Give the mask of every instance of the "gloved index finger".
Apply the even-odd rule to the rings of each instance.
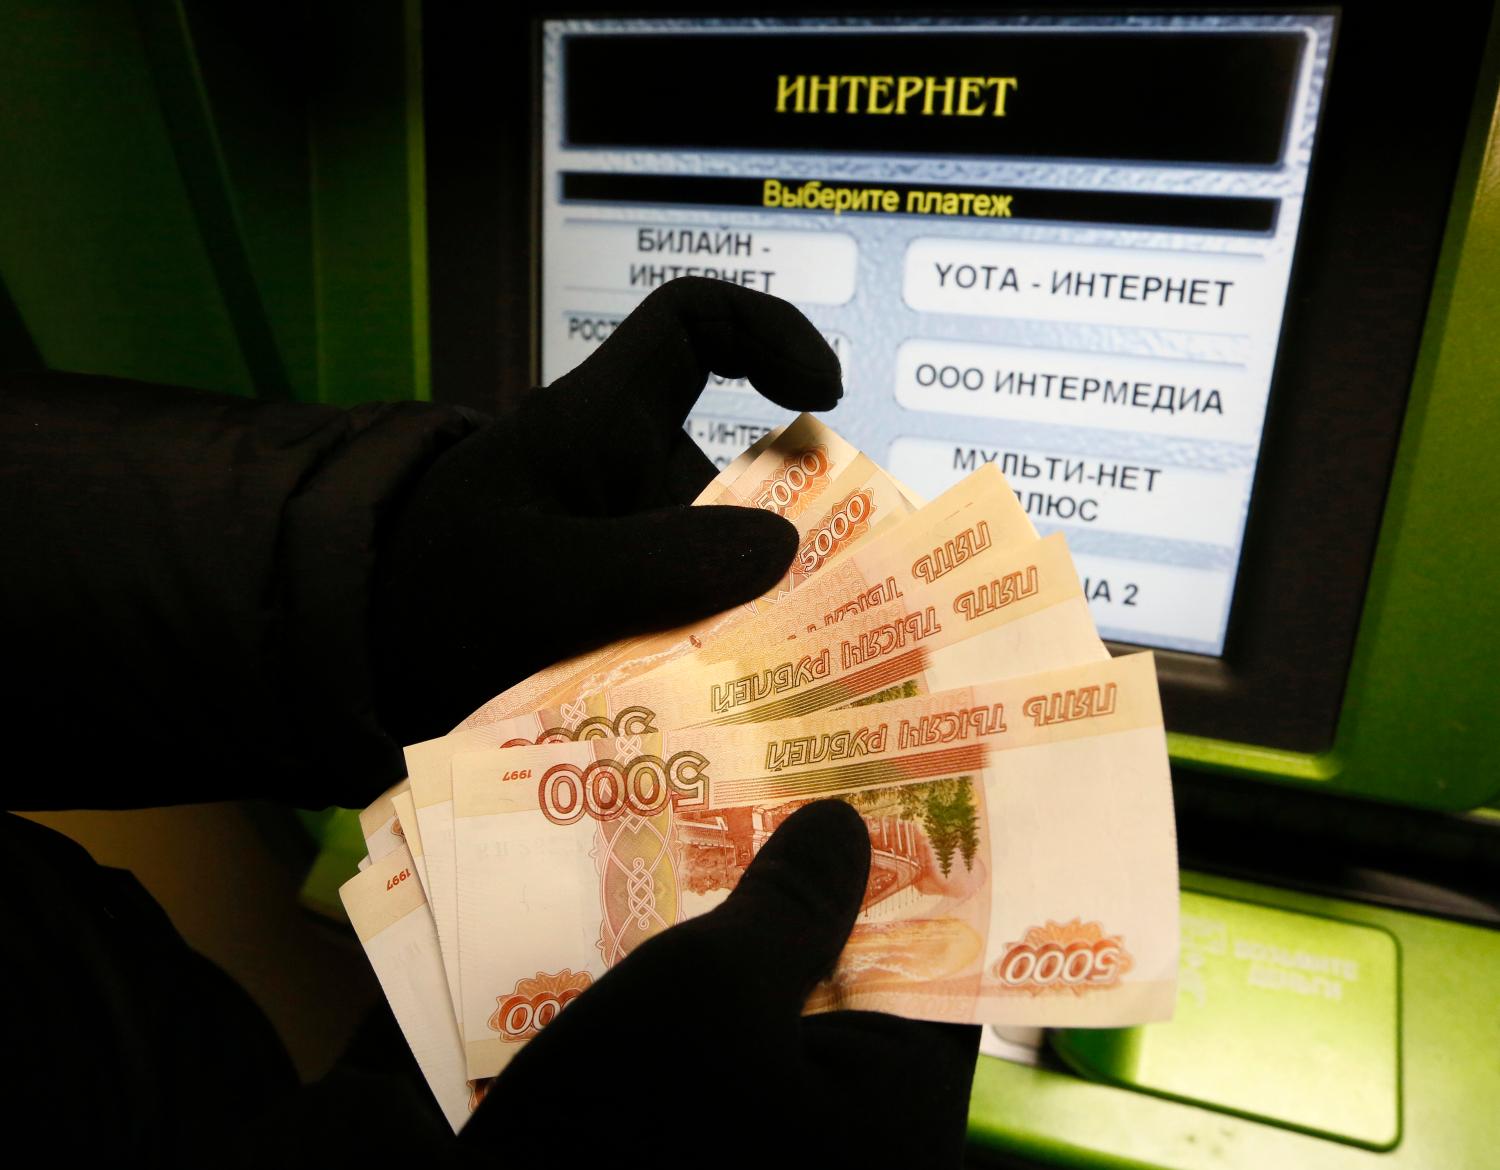
[[[816,328],[790,302],[723,281],[684,276],[654,290],[583,363],[555,383],[554,389],[576,391],[595,403],[606,397],[633,403],[657,425],[664,441],[681,427],[711,372],[732,378],[747,376],[760,393],[778,405],[795,411],[830,409],[842,395],[839,360]]]

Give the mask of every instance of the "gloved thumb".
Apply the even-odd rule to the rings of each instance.
[[[865,894],[871,859],[869,836],[863,820],[853,808],[840,800],[821,800],[798,809],[779,826],[748,867],[726,902],[701,920],[701,930],[719,935],[736,963],[756,984],[756,994],[772,1015],[781,1010],[798,1011],[815,984],[830,973],[854,925]]]

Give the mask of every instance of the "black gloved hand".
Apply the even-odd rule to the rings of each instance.
[[[959,1166],[980,1028],[922,1023],[871,1012],[838,1012],[803,1018],[799,1012],[813,985],[829,973],[856,920],[868,877],[870,849],[866,826],[850,806],[823,800],[796,812],[766,843],[722,907],[649,940],[571,1004],[504,1069],[458,1139],[468,1163],[493,1165],[501,1153],[507,1166],[655,1165]]]
[[[712,477],[713,466],[681,428],[709,373],[748,378],[772,401],[791,410],[830,409],[841,395],[838,361],[812,324],[785,301],[719,281],[684,277],[655,290],[584,363],[550,387],[532,392],[515,412],[455,445],[424,474],[390,526],[377,563],[375,624],[381,716],[387,731],[405,744],[444,733],[482,702],[548,663],[636,632],[681,624],[753,599],[778,581],[795,552],[796,530],[775,515],[754,509],[685,506]]]

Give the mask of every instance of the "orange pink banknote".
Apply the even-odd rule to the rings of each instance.
[[[641,637],[561,663],[495,697],[447,736],[407,748],[409,778],[361,814],[371,862],[343,888],[345,905],[428,1081],[455,1129],[512,1055],[645,938],[719,904],[775,827],[805,802],[830,797],[848,801],[866,821],[873,861],[862,912],[834,972],[808,999],[807,1012],[863,1008],[934,1020],[1038,1026],[1123,1026],[1170,1016],[1177,969],[1177,870],[1170,779],[1153,661],[1148,653],[1111,658],[1096,634],[1062,536],[1039,539],[997,468],[984,468],[925,506],[825,426],[805,415],[755,446],[710,484],[698,502],[766,507],[789,518],[803,538],[791,571],[761,600],[678,630]]]

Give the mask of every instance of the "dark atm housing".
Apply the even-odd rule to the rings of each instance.
[[[1035,1070],[982,1058],[970,1123],[975,1148],[1029,1164],[1118,1165],[1118,1158],[1209,1166],[1222,1142],[1260,1151],[1259,1163],[1359,1165],[1376,1155],[1401,1165],[1458,1164],[1497,1135],[1489,1121],[1500,1075],[1472,1026],[1500,980],[1500,818],[1494,668],[1500,648],[1500,548],[1491,519],[1500,507],[1500,473],[1484,442],[1500,425],[1500,219],[1495,11],[1479,4],[1430,14],[1370,5],[1290,7],[1336,15],[1332,60],[1223,657],[1157,652],[1174,772],[1186,924],[1223,909],[1227,931],[1310,927],[1311,946],[1368,948],[1363,1007],[1346,998],[1349,1029],[1380,1054],[1345,1076],[1306,1059],[1295,1036],[1273,1061],[1276,1027],[1266,1027],[1265,986],[1328,989],[1277,969],[1203,1028],[1183,998],[1176,1029],[1056,1035]],[[429,12],[426,93],[434,389],[440,396],[492,407],[491,386],[529,386],[539,371],[539,23],[550,16],[698,16],[690,5],[583,11],[536,5],[484,26],[470,17]],[[1475,1124],[1444,1131],[1410,1122],[1442,1089],[1448,1059],[1467,1069]],[[1461,952],[1471,957],[1450,1010],[1426,1019],[1409,991]],[[1307,1069],[1308,1116],[1277,1110],[1274,1065]],[[1197,1092],[1199,1062],[1214,1062],[1245,1094]],[[1185,932],[1184,961],[1214,964],[1241,944],[1200,952]],[[1340,1112],[1360,1093],[1389,1107],[1381,1117]],[[1163,78],[1182,86],[1183,124],[1204,131],[1185,79]],[[817,15],[909,17],[911,11],[838,9]],[[1144,1139],[1133,1144],[1090,1119],[1103,1114]],[[1089,15],[1129,16],[1130,4],[1088,5]],[[683,61],[677,85],[689,105],[694,65]],[[1201,15],[1244,5],[1166,6]],[[1320,1096],[1331,1081],[1350,1085],[1348,1099]],[[598,133],[621,133],[603,110]]]

